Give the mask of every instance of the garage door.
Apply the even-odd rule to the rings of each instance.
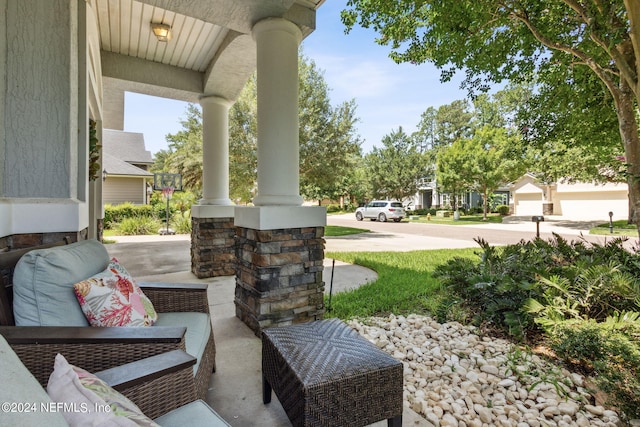
[[[561,193],[557,195],[558,202],[554,202],[554,208],[558,214],[568,218],[579,220],[600,220],[606,223],[609,219],[608,212],[610,211],[614,213],[614,220],[628,218],[628,197],[626,191],[609,191],[595,192],[587,193],[582,192],[570,193]],[[559,203],[559,210],[555,208],[555,203]]]
[[[525,193],[523,194],[517,194],[515,208],[515,216],[542,215],[542,193]]]

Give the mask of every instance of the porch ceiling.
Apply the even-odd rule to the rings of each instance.
[[[105,97],[105,104],[109,104],[109,92],[119,93],[129,91],[193,102],[202,94],[217,95],[234,101],[255,68],[255,43],[251,36],[251,29],[256,22],[266,17],[283,17],[297,24],[306,38],[315,28],[315,11],[325,0],[89,0],[97,19],[101,50],[101,58]],[[173,37],[169,42],[159,42],[153,34],[150,26],[151,22],[171,24]],[[106,115],[123,113],[120,111],[105,111]]]

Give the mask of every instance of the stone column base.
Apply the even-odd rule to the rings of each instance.
[[[553,215],[554,209],[554,204],[549,202],[544,202],[543,205],[543,215]]]
[[[257,230],[249,228],[237,227],[237,239],[236,252],[237,268],[235,297],[236,315],[259,336],[262,329],[273,326],[280,326],[322,319],[324,314],[324,284],[322,276],[324,253],[324,226],[267,230]]]
[[[235,230],[233,217],[213,218],[197,218],[193,217],[192,222],[191,245],[191,271],[199,278],[204,278],[222,276],[230,276],[235,274]]]
[[[79,231],[39,233],[16,234],[8,236],[0,237],[0,252],[14,250],[29,248],[45,244],[52,243],[69,238],[70,243],[88,239],[88,229],[84,229]]]

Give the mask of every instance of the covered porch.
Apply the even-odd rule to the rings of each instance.
[[[220,415],[234,427],[252,427],[257,426],[284,427],[292,425],[280,403],[275,397],[268,405],[263,404],[262,397],[261,340],[235,316],[234,292],[235,286],[234,277],[218,277],[211,279],[199,279],[192,273],[188,271],[188,260],[185,256],[174,258],[174,264],[164,266],[168,272],[161,274],[150,274],[149,266],[135,262],[129,267],[133,272],[141,273],[135,279],[172,282],[208,283],[209,300],[217,351],[216,356],[217,369],[211,378],[207,401]],[[362,267],[350,265],[340,265],[336,270],[333,286],[334,293],[361,285],[371,280],[371,271]],[[124,259],[143,260],[142,250],[145,242],[108,245],[109,252]],[[403,415],[403,425],[425,426],[430,424],[422,417],[405,405]],[[184,247],[187,242],[181,242],[178,237],[172,242],[167,242],[165,251],[172,247]],[[377,427],[387,427],[387,421],[383,420],[371,425]],[[327,260],[327,270],[331,266]]]
[[[298,96],[298,45],[315,30],[315,12],[324,0],[217,0],[57,0],[46,2],[35,0],[0,0],[5,30],[0,40],[2,64],[0,75],[0,166],[0,250],[26,248],[72,236],[70,240],[100,239],[103,219],[103,191],[99,171],[104,160],[93,142],[102,140],[103,129],[124,130],[125,92],[134,92],[201,104],[203,120],[203,152],[202,197],[192,210],[191,271],[199,278],[236,275],[236,315],[257,334],[265,327],[323,318],[322,287],[323,232],[327,217],[323,207],[303,207],[299,189]],[[258,191],[250,207],[234,207],[229,197],[229,148],[228,113],[249,77],[256,71],[258,80]]]

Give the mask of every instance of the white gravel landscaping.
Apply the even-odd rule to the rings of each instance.
[[[590,405],[590,393],[585,387],[585,377],[550,364],[536,355],[519,349],[506,340],[477,336],[474,328],[454,322],[441,324],[428,317],[418,315],[383,317],[352,320],[348,323],[368,340],[404,364],[404,403],[421,415],[433,426],[479,427],[610,426],[622,426],[618,413],[600,406]]]

